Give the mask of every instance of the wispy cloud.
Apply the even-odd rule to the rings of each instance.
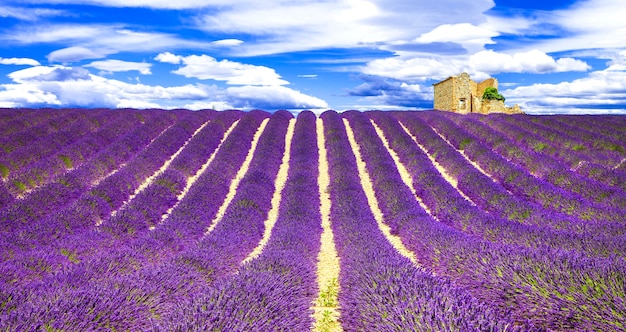
[[[82,59],[96,58],[120,52],[147,52],[178,48],[211,49],[217,47],[209,42],[200,42],[184,39],[168,33],[138,31],[119,24],[42,24],[33,26],[20,26],[0,35],[0,40],[23,45],[33,45],[46,43],[53,44],[70,45],[51,53],[49,57],[51,61],[70,62]]]
[[[61,16],[65,16],[69,14],[66,11],[53,9],[43,8],[26,8],[14,6],[0,6],[0,17],[9,17],[25,21],[36,21],[42,18],[48,17]]]
[[[486,26],[478,26],[467,23],[461,23],[457,24],[444,24],[439,26],[428,32],[424,33],[414,40],[415,42],[428,44],[429,43],[442,43],[451,42],[460,44],[469,51],[481,50],[486,45],[495,43],[491,38],[498,36],[500,33]]]
[[[80,61],[86,59],[94,59],[103,58],[107,56],[107,52],[98,53],[91,50],[87,48],[80,46],[74,46],[72,47],[64,48],[51,52],[47,57],[50,62],[55,62],[68,63]]]
[[[354,0],[287,2],[276,0],[259,3],[235,2],[216,11],[199,18],[197,22],[199,28],[209,32],[232,33],[242,33],[258,36],[254,43],[247,43],[234,51],[241,55],[255,55],[338,47],[378,47],[401,40],[412,40],[440,25],[447,23],[455,24],[459,23],[480,24],[485,22],[483,12],[493,6],[492,0],[480,0],[469,2],[462,2],[447,0],[426,3],[421,1],[403,2],[388,0]],[[259,19],[268,17],[275,17],[281,19]],[[420,13],[420,19],[415,19],[416,13]]]
[[[85,67],[90,67],[95,68],[101,70],[105,72],[118,72],[137,71],[144,75],[151,75],[151,70],[152,64],[147,63],[143,62],[131,62],[112,59],[107,60],[90,62],[92,63],[85,65]]]
[[[117,7],[122,8],[137,7],[159,9],[194,9],[212,6],[222,6],[231,4],[232,0],[179,0],[175,1],[165,0],[44,0],[21,0],[22,2],[29,3],[40,3],[44,2],[48,4],[62,4],[85,5],[91,5],[107,7]],[[254,3],[254,1],[248,0],[239,0],[238,2]]]

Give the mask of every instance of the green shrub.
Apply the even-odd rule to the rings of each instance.
[[[487,87],[485,90],[482,98],[488,100],[500,100],[504,102],[505,100],[505,98],[499,93],[498,92],[497,88],[491,87]]]

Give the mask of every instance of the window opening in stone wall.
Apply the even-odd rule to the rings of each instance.
[[[460,98],[459,101],[459,109],[461,110],[465,110],[466,108],[466,99],[464,98]]]

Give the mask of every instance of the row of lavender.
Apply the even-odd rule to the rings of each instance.
[[[279,111],[264,125],[269,115],[265,112],[188,114],[174,112],[156,125],[146,126],[150,112],[121,136],[112,135],[113,142],[82,160],[79,166],[57,171],[18,198],[10,189],[8,202],[0,212],[2,244],[0,268],[0,326],[9,330],[50,329],[217,330],[304,330],[312,326],[310,307],[317,293],[314,277],[320,232],[317,152],[314,114],[305,111],[298,118],[279,218],[268,245],[257,259],[240,265],[261,239],[280,161],[285,149],[285,135],[291,115]],[[459,126],[461,118],[439,113],[347,113],[343,116],[353,129],[387,224],[418,257],[420,268],[396,252],[377,227],[362,188],[341,115],[330,111],[323,115],[330,170],[331,217],[341,263],[340,292],[341,323],[346,330],[387,330],[620,329],[625,314],[622,188],[614,184],[597,181],[566,167],[561,159],[549,157],[560,176],[542,176],[501,152],[525,147],[504,134],[522,126],[513,126],[502,132],[489,126],[493,118],[467,118],[477,126]],[[220,223],[210,233],[206,233],[252,145],[255,132],[262,132],[250,165]],[[413,188],[431,212],[425,211],[401,178],[382,140],[383,136],[413,176]],[[12,135],[42,125],[47,121],[25,121],[0,111],[2,117],[23,131],[3,125],[0,129]],[[460,192],[444,179],[419,146],[427,150],[457,181]],[[598,130],[596,139],[614,151],[619,138]],[[595,163],[589,150],[588,163],[620,177],[615,156],[608,166]],[[495,144],[469,129],[489,127],[499,141]],[[590,193],[574,189],[587,185],[607,192],[595,200]],[[133,196],[141,183],[152,174],[158,175],[149,186]],[[492,178],[476,170],[462,154],[481,165]],[[49,151],[48,159],[60,159],[57,151]],[[65,152],[89,133],[68,143]],[[125,152],[139,136],[140,146]],[[534,151],[532,162],[546,156]],[[50,119],[63,116],[50,112]],[[189,187],[192,176],[198,180]]]
[[[331,218],[341,266],[339,298],[343,328],[350,331],[372,330],[376,331],[391,330],[396,331],[419,330],[454,330],[475,331],[515,329],[502,311],[487,302],[482,302],[444,277],[438,277],[414,264],[396,251],[380,231],[369,206],[357,170],[356,162],[340,115],[328,112],[323,115],[329,160],[331,208]],[[360,135],[358,125],[354,129],[369,168],[376,193],[387,223],[391,226],[393,232],[398,232],[399,223],[404,223],[412,234],[423,234],[418,226],[422,224],[437,224],[415,201],[407,187],[402,183],[394,166],[373,164],[369,158],[378,156],[369,152],[369,142],[364,142],[363,138],[372,138],[376,134]],[[412,246],[422,265],[426,266],[418,247]],[[363,114],[351,113],[346,116],[352,121]],[[415,244],[402,237],[404,244]]]
[[[574,329],[621,329],[626,312],[623,284],[626,279],[626,270],[623,261],[623,237],[612,237],[590,231],[573,232],[554,229],[546,217],[551,215],[551,211],[545,211],[522,196],[514,196],[498,183],[477,172],[457,151],[446,149],[447,143],[422,121],[424,117],[443,117],[439,114],[409,115],[405,114],[369,113],[369,118],[382,129],[390,145],[413,176],[413,186],[428,208],[441,222],[426,218],[407,217],[405,213],[416,206],[416,199],[406,192],[401,196],[397,184],[389,183],[390,169],[393,165],[381,142],[376,142],[376,133],[370,124],[357,113],[347,115],[355,125],[355,131],[362,145],[377,144],[365,155],[374,179],[380,177],[380,190],[375,190],[384,208],[388,201],[386,220],[392,228],[417,255],[421,263],[439,275],[448,277],[483,301],[511,310],[510,314],[516,324],[529,328]],[[474,205],[461,196],[442,177],[417,145],[422,144],[442,165],[459,179],[459,189],[467,193]],[[529,216],[520,220],[514,213],[510,219],[485,201],[495,194],[504,210],[527,209]],[[560,223],[584,221],[566,215]],[[502,159],[499,167],[507,167],[507,161]],[[523,219],[529,219],[532,223],[524,224]],[[618,251],[622,257],[611,256]],[[400,126],[406,124],[407,132]],[[463,132],[461,127],[454,132]],[[463,178],[471,175],[471,180]]]
[[[47,268],[25,281],[9,280],[5,285],[8,291],[5,295],[8,321],[18,325],[11,327],[19,330],[36,322],[66,329],[90,329],[106,327],[127,328],[131,326],[141,329],[147,328],[151,317],[168,311],[163,302],[173,304],[193,288],[210,281],[209,270],[217,275],[229,272],[220,264],[228,264],[238,257],[226,256],[220,261],[202,256],[219,254],[222,250],[210,250],[212,246],[221,247],[225,241],[236,247],[240,243],[228,241],[246,227],[237,223],[243,214],[257,215],[262,212],[250,206],[236,207],[226,213],[222,225],[230,224],[230,228],[217,227],[213,233],[205,236],[205,231],[228,191],[230,182],[247,154],[254,134],[267,113],[255,112],[244,116],[231,135],[221,144],[215,160],[200,175],[185,197],[176,206],[165,223],[151,232],[147,226],[155,223],[139,216],[145,206],[131,202],[119,213],[98,227],[70,228],[66,237],[53,243],[39,254],[31,252],[18,253],[26,262],[34,260],[48,262]],[[143,193],[161,194],[175,199],[184,184],[168,181],[167,172],[133,200],[139,200]],[[202,155],[203,162],[194,164],[199,168],[209,155],[193,149],[191,140],[170,166],[178,164],[189,166],[192,160]],[[283,153],[272,148],[283,134],[278,123],[265,140],[270,149],[264,155],[272,161]],[[254,201],[259,191],[268,191],[267,182],[254,183],[254,175],[250,184],[241,186],[248,197],[238,201]],[[195,145],[199,148],[220,138],[224,131],[216,130]],[[21,261],[13,258],[5,267],[8,272]],[[262,158],[257,164],[267,167],[272,164]],[[55,258],[62,268],[54,269]],[[84,307],[85,303],[93,304],[94,308]],[[256,216],[257,229],[260,217]],[[157,190],[165,186],[168,190]],[[252,174],[258,176],[256,169]],[[64,310],[67,314],[59,315]]]

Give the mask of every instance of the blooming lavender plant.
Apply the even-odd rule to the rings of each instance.
[[[439,220],[455,228],[489,241],[541,248],[545,246],[575,250],[587,253],[593,256],[606,257],[615,254],[624,256],[624,239],[620,237],[610,237],[600,232],[591,232],[580,234],[573,231],[558,231],[553,229],[554,225],[565,225],[567,229],[576,229],[581,233],[586,225],[571,217],[555,214],[537,207],[520,202],[513,196],[496,185],[489,179],[472,177],[466,174],[459,180],[459,188],[467,190],[467,186],[480,187],[483,191],[470,196],[475,205],[464,198],[446,181],[438,173],[426,156],[407,135],[396,120],[387,113],[372,113],[368,114],[383,131],[393,150],[397,152],[401,160],[413,176],[413,186],[424,203]],[[371,167],[373,179],[380,179],[382,187],[398,187],[399,183],[389,183],[390,174],[395,166],[393,162],[387,155],[387,151],[379,144],[370,143],[376,134],[368,123],[354,116],[355,132],[364,148],[370,149],[368,153],[363,153]],[[507,214],[528,210],[529,216],[519,215],[520,220]],[[420,140],[429,135],[425,131],[421,131]],[[403,211],[403,208],[391,207],[390,210]],[[580,223],[576,227],[566,223]],[[483,202],[488,198],[491,202]]]
[[[0,125],[2,125],[2,135],[0,135],[0,156],[8,154],[18,149],[58,130],[61,124],[71,121],[79,114],[74,110],[67,110],[55,111],[45,110],[41,112],[36,112],[32,110],[15,110],[7,114],[12,116],[4,121],[0,121]],[[2,171],[6,173],[8,169]],[[7,177],[4,173],[3,177]]]
[[[485,170],[507,189],[517,196],[526,198],[539,204],[546,208],[573,216],[582,220],[603,221],[621,221],[623,213],[620,208],[614,208],[604,205],[600,206],[578,194],[562,189],[543,179],[535,176],[528,170],[509,161],[501,155],[498,160],[484,156],[474,159]],[[499,139],[490,146],[496,152],[501,153],[513,144],[500,137],[495,133],[491,133],[492,139]],[[417,125],[417,119],[407,118],[411,126]],[[525,154],[521,150],[518,154]]]
[[[0,330],[307,330],[312,326],[311,305],[318,292],[314,276],[321,234],[317,178],[318,160],[313,113],[305,112],[299,115],[291,150],[288,180],[283,190],[278,219],[261,255],[242,265],[242,261],[260,242],[285,144],[285,132],[292,115],[283,111],[273,114],[257,145],[251,163],[222,219],[207,232],[250,148],[255,133],[270,114],[260,111],[242,112],[131,110],[0,110],[0,161],[10,156],[31,156],[23,148],[41,137],[51,137],[51,144],[37,149],[42,161],[11,169],[4,179],[14,179],[48,167],[50,171],[18,198],[5,185],[13,182],[0,181]],[[597,144],[602,153],[580,149],[574,155],[584,161],[619,152],[597,142],[622,143],[624,135],[603,128],[620,129],[626,122],[621,117],[562,118],[457,116],[451,113],[429,112],[386,113],[326,112],[323,117],[330,168],[331,223],[340,260],[339,296],[340,322],[345,330],[623,330],[626,317],[625,226],[620,201],[624,190],[621,171],[588,161],[570,168],[562,154],[553,154],[550,146],[532,148],[529,142],[579,142],[587,148]],[[349,122],[386,225],[416,257],[417,264],[399,254],[378,227],[365,194],[343,120]],[[430,213],[423,209],[396,169],[396,165],[370,121],[376,124],[413,179],[413,187]],[[457,186],[472,202],[467,200],[443,178],[428,157],[398,123],[406,124],[419,143],[457,180]],[[73,140],[64,135],[74,125],[92,129]],[[461,151],[487,171],[496,181],[479,172],[462,157]],[[101,134],[111,139],[104,149],[89,145]],[[495,127],[529,134],[533,141],[511,136]],[[154,174],[153,182],[130,199],[142,180]],[[184,146],[162,174],[155,169]],[[238,123],[226,138],[224,134],[236,119]],[[60,156],[71,156],[72,168]],[[191,138],[198,127],[211,120]],[[553,130],[548,126],[566,124]]]
[[[402,212],[395,218],[386,219],[390,226],[416,254],[420,262],[438,274],[450,277],[456,285],[468,290],[479,299],[503,308],[512,309],[511,316],[517,323],[524,325],[526,329],[588,329],[592,328],[607,329],[620,328],[624,313],[622,298],[625,268],[623,262],[600,258],[590,258],[578,253],[558,248],[526,248],[494,242],[484,242],[453,229],[443,223],[434,222],[428,218],[421,218],[414,202],[397,209]],[[390,203],[411,201],[399,198],[411,196],[402,187],[394,186],[394,190],[380,188],[381,207],[385,206],[385,199]],[[616,308],[609,318],[599,319],[606,314],[602,308],[607,306]],[[602,300],[598,302],[601,293]]]
[[[4,232],[9,230],[13,227],[21,227],[25,224],[32,223],[62,207],[75,201],[97,182],[111,174],[125,162],[147,146],[151,141],[169,125],[171,125],[171,120],[161,114],[156,114],[149,117],[142,117],[144,124],[137,127],[132,131],[122,137],[113,144],[93,158],[92,161],[59,177],[56,181],[36,189],[23,199],[7,205],[0,213],[0,230]],[[135,113],[130,113],[131,118],[136,118]]]
[[[83,136],[94,132],[98,130],[98,126],[91,121],[86,115],[75,117],[71,117],[59,130],[38,138],[4,156],[0,161],[0,169],[2,169],[3,177],[9,178],[16,174],[20,174],[29,164],[45,158],[57,151],[77,141]],[[17,194],[24,192],[26,188],[24,183],[14,180],[9,188]]]
[[[378,228],[361,187],[354,156],[351,149],[338,113],[327,112],[321,115],[324,120],[330,171],[331,218],[341,264],[339,297],[342,327],[346,330],[474,330],[515,328],[496,311],[456,287],[444,278],[435,277],[423,270],[414,266],[409,260],[396,252]],[[430,218],[424,212],[413,209],[412,217],[421,220]],[[394,191],[401,188],[389,188]]]
[[[155,330],[174,330],[197,331],[213,330],[262,331],[272,330],[295,331],[307,330],[313,324],[309,307],[317,293],[315,281],[316,256],[320,245],[321,224],[319,208],[319,195],[317,191],[317,147],[315,137],[315,116],[310,112],[299,113],[292,144],[288,179],[282,193],[278,219],[269,242],[260,256],[239,268],[236,274],[216,281],[215,285],[198,294],[189,300],[178,303],[174,311],[166,315],[162,321],[155,320]]]
[[[84,163],[111,144],[120,136],[127,132],[135,124],[126,120],[121,113],[114,113],[116,117],[98,117],[97,120],[106,124],[104,128],[93,133],[86,135],[77,141],[59,150],[55,153],[46,158],[41,159],[22,169],[12,173],[8,180],[12,185],[20,184],[25,192],[50,182],[60,175],[71,169],[79,167]]]

